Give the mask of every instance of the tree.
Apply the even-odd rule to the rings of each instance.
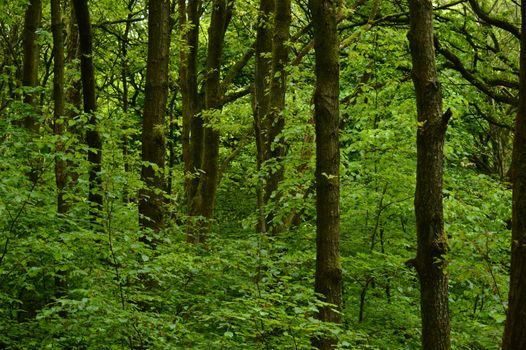
[[[64,132],[63,117],[65,113],[64,74],[64,41],[63,36],[62,13],[59,0],[52,0],[51,5],[54,65],[53,70],[54,74],[53,81],[54,117],[54,130],[55,134],[61,136]],[[67,181],[66,160],[57,158],[55,161],[55,177],[57,188],[57,212],[63,215],[67,210],[67,206],[64,200],[64,191]],[[65,149],[63,141],[57,142],[57,152],[63,153]]]
[[[93,41],[89,9],[87,0],[73,0],[73,3],[78,26],[80,55],[83,104],[84,113],[89,117],[89,128],[86,134],[86,141],[88,148],[89,178],[89,188],[88,201],[90,205],[90,216],[93,223],[99,215],[103,207],[102,186],[100,175],[102,167],[102,143],[99,132],[97,128],[96,105],[96,87],[93,57],[92,41]]]
[[[503,338],[502,349],[506,350],[526,348],[526,292],[526,172],[526,34],[526,1],[522,0],[521,5],[521,18],[522,16],[520,47],[520,72],[519,101],[515,125],[515,134],[512,157],[512,184],[513,188],[512,209],[512,237],[510,283],[507,316]]]
[[[168,90],[168,72],[170,37],[170,0],[151,0],[148,4],[148,52],[142,137],[142,159],[143,163],[141,176],[144,186],[140,193],[139,206],[140,223],[142,227],[157,230],[161,229],[164,224],[163,208],[165,183],[163,176],[165,160],[165,127],[164,123]]]
[[[444,139],[451,111],[442,114],[442,100],[440,84],[437,77],[433,35],[433,3],[428,0],[410,0],[410,29],[408,35],[413,66],[412,75],[416,96],[418,118],[417,145],[417,164],[416,189],[414,203],[417,229],[417,256],[411,263],[416,269],[420,282],[420,296],[422,324],[422,341],[423,349],[450,349],[450,333],[448,299],[448,276],[446,271],[448,246],[446,234],[444,228],[442,195],[443,159]]]
[[[260,170],[266,167],[270,168],[265,174],[262,186],[257,189],[257,196],[259,216],[257,228],[258,232],[265,232],[270,226],[276,234],[283,226],[274,221],[274,212],[267,213],[265,208],[274,193],[274,202],[279,202],[279,196],[276,192],[280,183],[284,176],[285,169],[282,159],[286,152],[286,146],[281,134],[284,130],[285,120],[283,113],[285,106],[286,80],[286,67],[288,62],[291,13],[290,0],[276,1],[261,0],[260,5],[256,43],[256,61],[254,91],[254,120],[256,137],[257,157],[257,166]]]
[[[272,68],[272,16],[274,12],[275,0],[261,0],[259,10],[256,36],[255,53],[254,103],[253,103],[256,146],[257,153],[256,156],[257,170],[260,172],[264,163],[268,158],[267,146],[268,142],[268,135],[267,116],[269,112],[270,98],[269,94]],[[258,217],[257,232],[267,232],[267,223],[265,209],[267,203],[264,183],[256,188]]]
[[[210,221],[213,217],[218,182],[219,158],[219,132],[214,125],[208,124],[203,128],[203,144],[200,164],[202,172],[199,177],[199,183],[194,196],[190,204],[190,217],[200,217],[195,227],[190,227],[189,240],[197,244],[205,239],[205,233],[210,229]],[[220,77],[221,73],[221,62],[225,35],[232,13],[233,2],[225,0],[214,0],[212,4],[212,10],[210,26],[208,30],[208,47],[204,86],[204,112],[210,120],[221,110],[222,89]]]
[[[37,30],[40,25],[42,14],[42,5],[41,0],[31,0],[26,10],[24,22],[23,49],[23,68],[22,85],[29,88],[36,88],[39,84],[38,77],[39,55],[39,46],[37,42]],[[36,126],[35,122],[34,111],[31,111],[31,115],[27,116],[24,120],[24,125],[28,130],[35,131]],[[35,93],[31,91],[25,93],[24,101],[35,108]]]
[[[185,0],[178,0],[179,20],[179,26],[181,38],[179,75],[182,100],[183,127],[182,136],[182,153],[185,169],[185,193],[187,201],[187,207],[190,208],[199,183],[199,177],[195,174],[201,166],[201,159],[203,143],[203,123],[199,113],[201,109],[199,98],[197,73],[198,63],[199,27],[200,22],[199,11],[201,4],[200,0],[190,0],[187,5]]]
[[[342,289],[342,274],[340,258],[340,178],[339,171],[340,161],[339,138],[339,37],[337,27],[338,0],[309,0],[309,6],[313,19],[315,56],[316,60],[316,86],[314,95],[316,140],[316,211],[317,215],[316,224],[316,260],[315,291],[320,294],[329,305],[321,307],[318,312],[318,317],[322,322],[341,323]],[[336,341],[327,335],[313,340],[313,345],[322,350],[334,348]]]

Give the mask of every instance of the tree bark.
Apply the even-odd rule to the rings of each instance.
[[[164,223],[164,198],[165,182],[163,176],[165,160],[165,115],[168,91],[168,76],[170,33],[170,0],[150,0],[148,4],[149,15],[148,22],[148,52],[142,139],[142,158],[143,164],[141,176],[144,186],[140,193],[139,206],[140,223],[143,228],[150,228],[156,231],[162,228]]]
[[[90,217],[93,223],[100,216],[103,206],[102,185],[100,176],[102,161],[102,144],[100,135],[97,129],[96,106],[96,85],[94,72],[92,42],[92,32],[89,9],[87,0],[73,0],[78,27],[80,48],[81,68],[81,74],[83,97],[83,107],[84,111],[89,117],[89,128],[86,134],[86,141],[88,146],[89,180],[89,189],[88,200],[90,204]]]
[[[129,105],[129,70],[128,53],[129,39],[133,16],[132,12],[135,5],[136,0],[128,0],[127,7],[128,13],[124,31],[122,36],[120,49],[121,53],[121,64],[122,98],[122,106],[124,117],[128,119]],[[129,136],[126,131],[127,127],[123,124],[124,132],[122,140],[122,149],[124,161],[124,169],[125,173],[130,173],[129,152]],[[128,187],[126,184],[123,190],[123,201],[127,203],[130,201]]]
[[[526,34],[526,1],[521,0],[521,15],[522,19],[521,30],[523,34],[521,38],[519,102],[515,126],[515,135],[512,156],[512,184],[513,188],[512,203],[512,237],[510,283],[507,316],[503,339],[502,350],[526,349],[526,343],[526,217]]]
[[[272,29],[273,25],[272,16],[274,14],[275,0],[261,0],[258,17],[258,21],[255,51],[255,71],[254,94],[254,120],[257,155],[257,169],[259,174],[261,172],[263,163],[268,159],[268,124],[267,117],[269,112],[270,100],[270,82],[272,70]],[[256,188],[258,217],[257,232],[267,232],[267,225],[265,209],[266,204],[265,186],[266,178],[262,178],[262,184]]]
[[[273,200],[277,204],[279,200],[278,187],[284,176],[285,170],[283,159],[286,153],[286,147],[284,139],[280,136],[284,129],[285,123],[285,119],[283,114],[285,107],[286,81],[286,66],[288,62],[289,50],[289,46],[288,41],[290,36],[291,10],[291,4],[290,0],[276,0],[275,9],[275,22],[273,30],[274,34],[272,45],[272,65],[270,93],[270,101],[268,121],[269,130],[267,137],[266,152],[268,156],[268,160],[274,160],[278,165],[276,171],[271,172],[267,179],[265,189],[265,203],[268,203],[273,193],[275,196]],[[267,224],[272,224],[272,231],[277,234],[283,226],[281,222],[274,222],[275,213],[270,212],[266,217]]]
[[[23,39],[23,67],[22,84],[24,87],[33,88],[39,86],[38,77],[39,53],[39,47],[37,43],[37,34],[36,32],[41,23],[42,11],[42,5],[41,0],[31,0],[25,13]],[[36,131],[38,128],[35,123],[34,110],[32,113],[24,118],[24,127],[31,131]],[[24,95],[24,102],[33,106],[35,105],[35,92],[26,92]]]
[[[64,134],[65,97],[64,88],[64,44],[62,18],[60,0],[51,0],[51,7],[54,67],[53,68],[53,88],[54,110],[54,133],[60,137]],[[62,157],[56,157],[55,162],[55,177],[57,189],[57,214],[66,214],[68,207],[64,199],[64,193],[67,181],[67,163]],[[63,142],[59,140],[56,145],[56,149],[57,153],[65,154],[65,147]]]
[[[431,0],[410,0],[410,30],[408,34],[413,65],[412,74],[416,95],[418,118],[417,145],[417,169],[415,198],[414,202],[417,228],[417,254],[414,264],[417,271],[420,283],[422,328],[422,344],[424,350],[441,350],[450,349],[450,333],[448,299],[448,276],[446,270],[447,264],[446,255],[448,251],[447,237],[444,231],[442,193],[443,161],[443,149],[448,120],[451,115],[450,110],[442,115],[442,100],[440,84],[437,77],[433,36],[433,9]]]
[[[340,155],[339,150],[339,41],[337,27],[337,20],[338,0],[310,0],[309,5],[313,18],[315,56],[316,60],[316,87],[314,95],[315,114],[316,150],[316,176],[317,246],[315,286],[315,291],[323,296],[324,301],[333,305],[320,308],[318,318],[324,322],[341,323],[340,313],[342,302],[342,275],[339,244],[340,230],[340,216],[339,199],[340,195],[339,176]],[[320,349],[333,349],[336,345],[336,340],[329,336],[313,339],[313,345]]]
[[[260,171],[264,166],[265,162],[272,161],[277,162],[277,167],[266,173],[263,180],[264,184],[257,192],[259,218],[257,228],[257,232],[266,232],[270,225],[275,234],[283,225],[274,222],[274,212],[267,212],[265,208],[274,193],[274,202],[278,201],[279,197],[276,193],[280,182],[283,178],[285,169],[283,165],[282,158],[286,152],[284,141],[278,137],[282,133],[285,123],[283,112],[285,107],[286,77],[286,66],[288,62],[289,50],[288,41],[290,36],[291,8],[290,0],[262,0],[260,4],[259,22],[256,43],[256,60],[254,117],[256,137],[257,155],[257,166]]]
[[[190,216],[203,218],[188,232],[188,240],[195,243],[199,243],[204,241],[205,235],[210,229],[210,221],[213,217],[217,189],[219,150],[219,131],[212,125],[204,126],[204,135],[203,139],[204,145],[201,161],[202,168],[202,173],[199,179],[199,184],[195,195],[192,201],[190,211]],[[221,60],[225,33],[230,19],[233,2],[225,0],[214,0],[209,35],[208,50],[205,81],[205,109],[207,113],[214,114],[220,109],[220,104],[222,96],[220,76],[221,68]]]
[[[72,65],[78,70],[78,66],[75,62],[80,59],[79,37],[77,20],[73,4],[73,0],[70,0],[71,5],[69,13],[69,21],[66,39],[66,65]],[[78,114],[82,107],[82,100],[80,92],[82,87],[81,79],[71,77],[66,84],[66,112],[69,118],[73,118]],[[77,130],[69,130],[73,132]]]
[[[180,66],[179,71],[182,100],[183,127],[182,140],[183,156],[185,175],[185,192],[187,200],[188,209],[192,199],[195,195],[199,182],[199,178],[196,173],[201,166],[201,160],[203,140],[203,122],[199,115],[200,109],[197,74],[197,55],[199,40],[199,14],[200,0],[190,0],[186,6],[186,0],[178,0],[179,10],[179,22],[182,39],[183,44],[180,49]]]

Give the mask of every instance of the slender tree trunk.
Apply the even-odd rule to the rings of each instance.
[[[134,0],[129,0],[127,6],[128,13],[124,31],[121,42],[121,64],[122,98],[122,105],[124,116],[127,120],[129,109],[129,87],[128,78],[129,70],[128,55],[129,37],[133,16],[132,11],[136,1]],[[124,161],[124,169],[125,173],[130,173],[130,166],[128,157],[129,149],[129,137],[126,131],[127,127],[123,123],[124,133],[122,143],[122,149]],[[128,189],[126,184],[123,190],[123,199],[125,203],[130,201]]]
[[[290,0],[276,0],[275,7],[275,22],[273,30],[274,33],[272,45],[272,67],[270,93],[270,101],[268,121],[269,131],[266,142],[268,159],[276,161],[278,165],[277,169],[269,174],[265,188],[265,205],[269,200],[274,192],[274,202],[277,204],[279,200],[278,187],[284,176],[285,168],[282,159],[285,155],[286,151],[286,147],[284,139],[280,136],[284,129],[285,121],[283,114],[285,107],[286,79],[286,66],[288,62],[289,50],[289,46],[288,41],[290,36],[291,10],[291,4]],[[283,227],[283,222],[274,222],[275,213],[270,212],[267,216],[266,220],[268,224],[272,223],[272,231],[277,234]]]
[[[53,39],[53,55],[54,59],[53,76],[54,123],[54,134],[62,138],[64,132],[65,98],[64,85],[64,45],[62,15],[61,4],[61,0],[51,0],[51,23]],[[55,158],[55,178],[57,189],[57,214],[62,215],[66,214],[69,208],[67,203],[64,199],[64,193],[66,188],[68,172],[67,171],[67,161],[60,156]],[[67,284],[65,271],[60,270],[56,272],[55,283],[57,290],[56,296],[59,297],[65,295]],[[56,152],[64,155],[66,151],[63,140],[59,140],[56,145]]]
[[[408,34],[413,64],[412,75],[416,94],[418,117],[417,146],[417,171],[415,201],[414,200],[417,226],[417,256],[412,262],[417,271],[420,282],[422,329],[422,344],[424,350],[443,350],[450,349],[450,332],[448,302],[448,276],[446,271],[447,263],[445,256],[448,250],[447,237],[444,231],[442,193],[443,161],[443,146],[448,120],[451,115],[450,110],[442,115],[442,101],[440,84],[437,77],[432,24],[433,10],[431,0],[410,0],[410,30]]]
[[[39,47],[37,43],[37,30],[41,23],[42,11],[42,5],[41,0],[31,0],[25,13],[23,39],[23,67],[22,84],[24,87],[33,88],[39,86],[38,77],[39,53]],[[24,125],[28,130],[35,131],[39,128],[35,123],[35,118],[33,114],[24,117]],[[24,93],[24,98],[25,102],[33,106],[36,104],[34,92]]]
[[[67,30],[66,45],[66,66],[70,65],[75,65],[75,69],[79,69],[75,63],[80,57],[79,37],[77,20],[73,4],[73,0],[69,1],[71,6],[69,10],[69,22]],[[78,114],[82,107],[82,100],[80,92],[82,87],[81,79],[71,77],[66,83],[66,113],[69,118],[73,118]],[[69,132],[78,133],[78,130],[71,130]]]
[[[199,31],[199,14],[200,0],[190,0],[186,6],[186,0],[178,0],[179,10],[179,22],[182,39],[183,44],[180,49],[180,82],[182,99],[183,127],[182,140],[183,156],[185,175],[185,191],[188,208],[190,208],[190,203],[196,192],[200,178],[194,174],[201,168],[201,161],[203,138],[203,125],[201,117],[198,114],[200,109],[197,76],[197,58]]]
[[[504,334],[502,350],[526,349],[526,34],[526,0],[521,0],[521,15],[522,19],[521,30],[522,34],[521,39],[520,66],[520,84],[519,103],[515,127],[515,134],[512,157],[512,184],[513,188],[512,203],[512,237],[510,283],[507,317]]]
[[[316,176],[317,244],[315,291],[324,297],[324,301],[334,305],[320,308],[318,318],[324,322],[341,323],[340,313],[342,302],[342,277],[339,242],[340,232],[340,216],[339,199],[340,195],[339,176],[340,155],[339,150],[339,41],[337,27],[337,15],[339,2],[335,0],[310,0],[309,5],[313,18],[315,56],[316,60],[316,87],[314,96],[315,110],[316,154]],[[335,347],[336,340],[328,336],[313,339],[313,345],[320,349],[331,349]]]
[[[257,154],[257,169],[260,174],[263,164],[268,158],[267,144],[269,129],[267,125],[267,117],[269,112],[270,100],[270,85],[272,69],[272,28],[273,24],[272,17],[274,13],[275,4],[275,0],[261,0],[259,10],[255,52],[255,72],[254,95],[254,120]],[[262,184],[258,186],[256,190],[257,199],[258,223],[256,228],[257,232],[267,232],[267,226],[265,208],[266,204],[265,197],[265,186],[266,179],[262,179]]]
[[[285,68],[288,62],[289,49],[288,45],[291,16],[290,0],[261,0],[258,29],[256,41],[256,58],[254,118],[256,138],[258,171],[264,168],[264,164],[270,160],[278,163],[278,167],[264,175],[263,186],[257,190],[258,221],[257,232],[266,232],[270,224],[274,233],[284,226],[279,223],[273,223],[275,213],[271,212],[267,213],[265,208],[274,193],[276,203],[280,197],[275,194],[284,175],[284,168],[281,159],[285,154],[285,143],[279,136],[283,130],[285,121],[283,115],[283,111],[285,106],[286,74]]]
[[[64,88],[64,44],[62,18],[60,0],[51,0],[52,33],[53,37],[53,51],[54,63],[53,74],[54,72],[53,83],[54,115],[54,133],[60,137],[64,134],[65,97]],[[57,214],[65,214],[68,208],[64,199],[64,192],[67,181],[67,163],[63,158],[57,157],[55,161],[55,175],[57,190]],[[65,153],[64,142],[58,141],[56,147],[57,153]]]
[[[64,121],[61,126],[63,132],[68,131],[63,135],[67,138],[77,138],[84,143],[84,137],[76,125],[69,125],[68,121],[73,119],[79,114],[82,109],[82,98],[81,94],[82,84],[81,79],[76,78],[73,74],[65,75],[64,80],[65,108]],[[60,175],[62,196],[62,201],[59,205],[61,206],[60,212],[66,213],[72,205],[72,200],[65,197],[64,194],[74,188],[78,181],[79,175],[77,168],[78,164],[73,159],[73,155],[74,151],[67,147],[63,148],[66,158],[64,164],[59,164],[59,170],[62,174]],[[66,36],[63,40],[65,47],[65,56],[64,69],[68,66],[73,66],[76,71],[78,68],[76,62],[79,58],[79,39],[77,22],[74,8],[71,1],[69,1],[70,6],[68,7],[69,19]]]
[[[210,221],[213,217],[217,189],[219,150],[219,131],[212,126],[205,126],[203,139],[204,145],[202,156],[201,165],[202,173],[199,179],[199,183],[196,194],[192,201],[190,211],[190,216],[195,217],[201,217],[205,220],[200,220],[194,228],[189,232],[188,240],[197,243],[204,241],[205,235],[210,230]],[[221,62],[225,33],[230,19],[233,3],[226,0],[214,0],[209,35],[207,62],[206,66],[205,89],[205,111],[211,114],[216,113],[220,107],[220,102],[222,95],[220,80]]]
[[[88,0],[73,0],[78,27],[80,48],[81,66],[81,74],[83,97],[83,105],[84,111],[89,117],[89,128],[86,134],[86,141],[88,146],[89,180],[89,191],[88,200],[90,204],[90,218],[94,223],[99,216],[103,206],[102,185],[100,176],[102,161],[102,142],[97,128],[96,107],[96,87],[93,62],[92,39],[92,32],[88,4]]]
[[[162,229],[164,222],[164,199],[165,182],[163,176],[163,171],[165,163],[165,115],[168,91],[168,76],[170,33],[170,0],[150,0],[148,4],[149,15],[148,24],[148,53],[143,124],[142,141],[142,159],[144,164],[142,168],[141,178],[144,183],[144,187],[140,194],[139,207],[140,223],[142,227],[157,230]]]

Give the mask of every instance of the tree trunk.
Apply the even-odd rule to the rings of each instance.
[[[342,302],[342,276],[339,246],[340,227],[339,188],[339,167],[340,163],[339,144],[339,41],[337,27],[337,18],[338,0],[310,0],[309,5],[313,18],[315,56],[316,60],[316,87],[314,96],[315,112],[316,154],[316,176],[317,246],[315,286],[315,291],[324,297],[324,301],[334,305],[320,308],[318,318],[324,322],[341,323],[340,313]],[[336,345],[336,340],[327,335],[313,340],[313,345],[320,349],[333,349]]]
[[[64,43],[63,34],[62,15],[61,11],[60,0],[51,0],[51,7],[54,67],[53,70],[53,88],[54,110],[54,133],[60,137],[64,134],[65,97],[64,90]],[[68,208],[64,198],[64,192],[67,181],[67,162],[60,157],[56,157],[55,162],[55,177],[57,189],[57,214],[65,214]],[[59,140],[56,146],[56,152],[64,154],[65,150],[64,143]]]
[[[526,1],[521,0],[521,15],[522,19],[521,30],[523,34],[521,38],[519,103],[516,120],[512,159],[512,184],[513,188],[512,203],[512,237],[510,283],[508,307],[502,349],[505,350],[526,349],[526,34]]]
[[[142,139],[142,160],[144,164],[142,168],[141,177],[145,187],[141,190],[139,202],[140,223],[142,227],[157,230],[161,229],[164,223],[164,196],[165,184],[163,176],[163,172],[165,161],[165,136],[164,132],[165,126],[164,120],[166,108],[168,89],[168,72],[170,37],[170,0],[150,0],[148,4],[149,15],[148,24],[148,52]]]
[[[284,140],[278,138],[283,130],[285,121],[282,113],[285,107],[286,75],[285,68],[288,62],[289,49],[288,45],[291,16],[291,7],[290,0],[262,0],[260,4],[259,22],[256,43],[256,61],[254,114],[257,152],[257,163],[258,171],[264,167],[265,162],[272,160],[278,164],[277,168],[265,174],[262,188],[258,188],[257,196],[259,217],[257,228],[257,232],[266,232],[270,225],[275,234],[282,225],[273,221],[275,213],[271,212],[267,213],[265,208],[274,193],[276,203],[280,197],[275,194],[284,175],[284,170],[282,158],[285,154]]]
[[[81,66],[81,74],[83,97],[83,107],[84,111],[89,117],[89,128],[86,134],[86,141],[88,146],[89,180],[89,191],[88,200],[90,204],[90,217],[93,223],[100,216],[103,205],[102,186],[100,175],[102,162],[102,145],[100,136],[97,127],[97,119],[95,114],[96,108],[96,85],[94,73],[92,42],[92,32],[88,4],[87,0],[73,0],[78,27],[79,35]]]
[[[268,135],[267,117],[269,112],[270,98],[270,81],[272,70],[272,60],[271,56],[272,50],[272,15],[274,14],[275,0],[261,0],[259,10],[255,52],[255,71],[254,94],[254,120],[257,154],[257,169],[259,174],[261,172],[263,163],[268,159],[267,143]],[[265,195],[265,183],[266,179],[264,178],[261,185],[256,188],[258,217],[257,232],[267,232],[267,226],[265,208],[266,204]]]
[[[66,66],[70,65],[78,69],[78,66],[75,62],[80,59],[79,44],[79,36],[76,16],[74,7],[72,5],[70,8],[68,29],[66,39],[67,37],[66,46]],[[66,84],[66,113],[69,118],[73,118],[78,114],[81,109],[82,101],[80,91],[82,87],[81,79],[70,77]],[[77,130],[69,130],[73,132],[77,132]],[[71,6],[73,1],[71,0]]]
[[[443,116],[441,90],[437,76],[435,58],[432,21],[433,14],[432,2],[428,0],[410,0],[410,30],[408,34],[413,65],[412,76],[415,88],[418,116],[417,147],[417,170],[415,200],[414,200],[417,228],[417,256],[413,263],[417,271],[420,282],[422,329],[422,342],[424,350],[441,350],[450,349],[450,332],[448,302],[448,276],[445,270],[447,266],[446,255],[448,250],[447,237],[444,231],[442,196],[443,154],[444,139],[448,121],[451,114],[449,110]]]
[[[202,173],[199,179],[199,185],[195,196],[191,203],[190,216],[203,218],[189,231],[188,240],[192,242],[197,243],[204,241],[205,235],[210,230],[210,221],[213,217],[217,187],[219,148],[219,131],[212,126],[206,126],[204,129],[204,146],[202,154],[201,167]],[[211,114],[216,113],[220,106],[220,102],[222,95],[220,80],[221,64],[221,60],[225,33],[230,19],[233,3],[226,0],[214,0],[209,35],[208,50],[205,83],[205,108],[206,112]]]
[[[129,118],[128,111],[129,113],[129,85],[128,81],[129,69],[128,56],[129,36],[131,28],[133,16],[132,12],[135,5],[136,0],[129,0],[127,4],[128,15],[121,41],[121,49],[120,47],[121,55],[121,70],[122,92],[122,97],[121,95],[123,112],[125,119]],[[122,143],[122,149],[124,161],[124,169],[125,173],[130,173],[129,152],[129,136],[127,132],[127,126],[123,123],[124,133]],[[123,201],[126,203],[130,202],[128,187],[125,183],[123,190]]]
[[[272,45],[272,65],[270,93],[270,101],[268,121],[269,128],[266,143],[268,160],[274,160],[278,164],[277,169],[269,174],[266,182],[265,191],[265,205],[269,201],[273,193],[275,196],[273,200],[277,204],[279,200],[279,196],[277,192],[279,184],[283,179],[285,171],[284,164],[282,160],[286,152],[286,147],[285,142],[280,135],[284,130],[285,120],[283,113],[285,106],[286,80],[286,66],[288,62],[289,50],[289,46],[288,42],[290,35],[289,31],[291,20],[291,4],[290,0],[276,0],[275,9],[275,22],[273,30],[274,34]],[[274,222],[275,213],[271,212],[266,217],[267,224],[272,224],[272,231],[276,233],[283,228],[282,222]]]
[[[188,207],[197,190],[199,179],[195,174],[201,166],[201,161],[203,138],[203,125],[201,117],[198,114],[200,110],[197,76],[197,58],[199,31],[199,14],[200,0],[190,0],[186,6],[186,0],[178,0],[179,8],[179,22],[181,35],[183,44],[180,49],[180,86],[182,98],[183,127],[182,140],[183,156],[185,175],[185,191]]]
[[[23,69],[22,84],[24,87],[33,88],[39,86],[38,77],[39,51],[39,47],[37,43],[37,34],[36,32],[41,23],[42,11],[42,5],[41,0],[31,0],[25,13],[23,40]],[[24,127],[31,131],[35,131],[39,128],[35,125],[34,110],[32,113],[24,118]],[[24,95],[24,102],[33,106],[35,103],[35,92],[26,92]]]

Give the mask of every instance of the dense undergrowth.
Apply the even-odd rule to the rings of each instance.
[[[418,284],[414,271],[404,264],[415,255],[412,201],[413,185],[411,145],[401,141],[412,132],[411,127],[390,133],[384,124],[376,132],[379,136],[371,138],[370,131],[358,131],[346,141],[342,195],[342,264],[344,275],[344,323],[340,326],[320,324],[315,315],[319,302],[313,292],[315,257],[315,231],[313,199],[291,200],[290,205],[302,206],[302,223],[277,236],[254,234],[254,177],[243,176],[250,165],[248,152],[232,165],[221,186],[213,232],[204,245],[195,246],[185,242],[177,194],[172,196],[173,219],[166,229],[149,236],[157,242],[154,250],[141,242],[136,217],[136,205],[117,196],[125,188],[132,192],[139,182],[107,162],[105,211],[95,228],[85,218],[86,204],[80,200],[85,189],[85,181],[81,175],[71,197],[75,203],[68,214],[62,217],[56,215],[52,167],[54,156],[52,146],[54,139],[30,142],[19,128],[3,124],[9,132],[2,139],[1,219],[2,231],[0,270],[0,347],[7,349],[309,349],[312,336],[326,332],[338,337],[341,349],[418,349],[420,345],[419,325]],[[454,349],[497,349],[505,316],[509,237],[506,220],[510,217],[510,194],[505,184],[468,166],[463,166],[450,155],[445,180],[445,213],[450,246],[450,303]],[[392,150],[361,152],[370,140],[388,141]],[[34,183],[23,165],[38,161],[42,169]],[[289,179],[287,186],[298,185],[298,180]],[[311,179],[307,176],[301,179],[306,187]]]

